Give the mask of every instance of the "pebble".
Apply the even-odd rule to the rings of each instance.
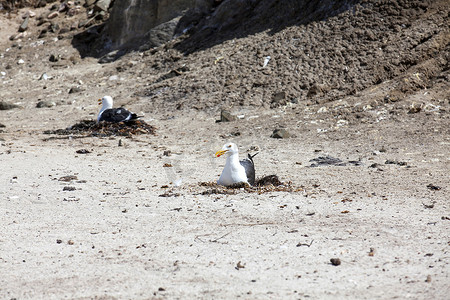
[[[59,13],[55,11],[53,12],[52,12],[47,15],[47,19],[53,19],[59,16]]]
[[[20,26],[18,30],[19,32],[23,32],[27,30],[28,29],[29,17],[26,17],[25,19]]]
[[[18,64],[23,64],[26,62],[22,59],[19,59],[17,63]]]

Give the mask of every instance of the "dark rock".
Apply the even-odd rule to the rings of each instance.
[[[92,152],[86,149],[79,149],[81,150],[77,150],[76,153],[81,154],[88,154]]]
[[[19,108],[19,106],[15,104],[9,103],[2,101],[0,101],[0,110],[8,110],[16,108]]]
[[[56,103],[52,101],[45,100],[43,101],[39,101],[36,106],[38,108],[45,108],[52,107],[56,105]]]
[[[428,184],[427,187],[428,189],[436,191],[441,190],[441,187],[439,186],[433,185],[435,184]]]
[[[285,129],[275,129],[272,134],[271,137],[274,138],[289,138],[290,136],[289,132]]]
[[[331,258],[330,261],[333,266],[339,266],[341,264],[341,260],[338,258]]]
[[[28,29],[29,17],[30,16],[27,16],[20,26],[18,30],[19,32],[23,32],[27,30]]]
[[[60,56],[58,55],[51,54],[49,60],[51,62],[58,62],[60,60]]]

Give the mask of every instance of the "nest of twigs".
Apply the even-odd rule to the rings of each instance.
[[[112,123],[110,122],[102,122],[98,123],[92,120],[83,120],[78,123],[65,129],[50,130],[44,131],[44,134],[69,135],[95,136],[97,137],[120,136],[130,137],[134,135],[147,134],[155,134],[156,128],[153,126],[148,124],[144,121],[140,120],[135,120],[127,122]]]
[[[269,175],[257,179],[254,186],[250,186],[249,184],[245,183],[240,183],[229,186],[222,186],[217,184],[213,182],[202,182],[198,185],[209,188],[199,194],[205,195],[218,194],[224,194],[231,195],[236,194],[243,190],[249,193],[256,193],[261,194],[271,192],[281,191],[286,192],[296,192],[303,191],[303,189],[298,187],[294,187],[291,182],[281,182],[277,175]]]

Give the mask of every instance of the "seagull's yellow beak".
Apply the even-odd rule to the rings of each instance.
[[[98,99],[98,105],[102,105],[102,99]]]
[[[217,157],[219,157],[229,151],[227,150],[220,150],[216,152],[215,155]]]

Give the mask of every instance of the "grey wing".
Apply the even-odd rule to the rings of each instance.
[[[99,121],[116,122],[122,122],[130,120],[132,117],[132,113],[131,113],[127,110],[123,108],[111,108],[113,109],[108,109],[103,112],[100,117]]]
[[[247,179],[249,184],[253,186],[255,183],[255,169],[254,165],[253,158],[257,153],[252,156],[249,154],[248,153],[248,158],[245,159],[240,161],[240,163],[244,168],[246,172]]]

